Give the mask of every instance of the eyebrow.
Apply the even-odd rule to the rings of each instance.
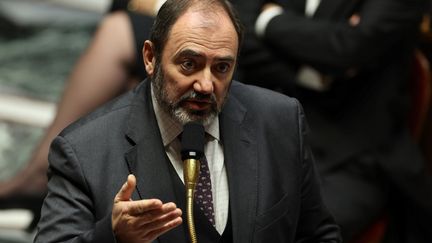
[[[176,59],[189,56],[201,58],[205,56],[200,53],[191,49],[184,49],[175,55],[174,58]],[[214,58],[218,61],[233,62],[235,62],[235,58],[233,56],[229,55],[226,56],[218,57]]]

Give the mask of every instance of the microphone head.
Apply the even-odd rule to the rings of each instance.
[[[183,128],[183,132],[181,138],[181,142],[182,146],[181,151],[182,160],[189,159],[195,159],[199,160],[203,156],[204,152],[205,131],[203,125],[199,123],[195,122],[190,122],[185,124]]]

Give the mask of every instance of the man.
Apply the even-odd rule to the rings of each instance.
[[[261,1],[255,6],[245,1],[235,1],[239,9],[250,8],[242,16],[248,28],[239,63],[239,70],[245,70],[240,80],[264,87],[274,89],[298,98],[303,106],[311,128],[310,143],[316,157],[317,166],[323,181],[323,199],[340,226],[344,240],[348,242],[359,235],[384,212],[384,208],[388,205],[396,209],[394,216],[401,217],[405,211],[413,213],[409,206],[413,206],[420,211],[432,213],[432,181],[418,150],[413,143],[407,128],[407,114],[409,91],[409,73],[418,27],[426,1],[422,0],[330,0],[278,0],[267,2],[263,7]],[[397,230],[399,242],[409,242],[403,230]],[[430,238],[421,240],[416,236],[412,242],[431,242]],[[425,221],[424,228],[428,229],[430,219]],[[403,224],[397,227],[405,227],[408,221],[402,220]]]
[[[196,228],[200,242],[340,242],[338,229],[322,202],[311,153],[305,141],[305,127],[303,113],[297,101],[280,94],[230,81],[235,69],[241,37],[241,28],[228,2],[221,0],[169,0],[161,9],[156,19],[150,40],[145,42],[143,52],[146,70],[152,80],[142,82],[136,89],[77,122],[63,131],[54,141],[50,152],[49,191],[45,200],[35,242],[188,242],[188,235],[184,217],[185,199],[178,137],[182,131],[182,125],[190,121],[200,122],[205,126],[207,139],[205,150],[211,181],[210,203],[214,205],[214,218],[207,218],[204,211],[196,207]]]

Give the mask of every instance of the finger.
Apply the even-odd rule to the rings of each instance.
[[[182,223],[182,218],[179,218],[172,221],[168,224],[165,226],[156,230],[152,231],[147,234],[147,238],[151,239],[153,240],[157,238],[163,234],[174,228],[178,226]]]
[[[129,174],[131,175],[128,175],[127,180],[123,185],[117,194],[115,198],[114,202],[125,201],[129,201],[135,188],[136,184],[136,179],[134,175],[133,174]]]
[[[180,225],[182,222],[181,214],[182,214],[180,209],[176,209],[176,210],[165,215],[158,220],[146,225],[141,228],[146,230],[143,232],[146,236],[145,238],[151,239],[155,239],[161,235],[174,228]]]
[[[143,212],[140,213],[134,212],[136,214],[131,215],[130,213],[129,215],[136,217],[137,223],[141,226],[150,223],[159,219],[165,215],[177,209],[176,205],[173,203],[166,203],[168,204],[161,205],[161,207]]]
[[[176,208],[174,203],[174,206],[167,207],[158,199],[146,199],[144,200],[134,201],[129,203],[128,206],[127,213],[132,216],[140,217],[144,215],[152,216],[153,215],[157,215],[159,211],[167,211],[172,210]]]

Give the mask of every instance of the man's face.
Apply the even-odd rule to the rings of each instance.
[[[224,11],[216,9],[207,14],[192,7],[178,19],[172,28],[162,54],[160,64],[153,61],[154,69],[147,70],[152,78],[155,90],[155,96],[162,107],[175,119],[183,124],[192,121],[198,121],[208,124],[218,115],[223,105],[228,92],[235,67],[238,47],[238,37],[233,25]]]

